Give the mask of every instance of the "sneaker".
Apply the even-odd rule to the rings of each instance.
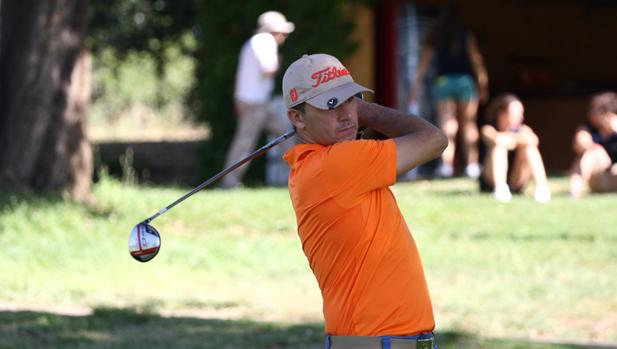
[[[512,198],[512,195],[509,188],[507,184],[500,184],[502,185],[497,185],[493,193],[493,197],[497,200],[501,202],[510,202]]]
[[[466,176],[473,179],[477,179],[480,176],[481,172],[481,168],[479,164],[477,163],[471,163],[466,166],[465,170]]]
[[[454,173],[453,165],[449,165],[442,163],[437,167],[436,174],[437,176],[441,178],[445,178],[452,177]]]
[[[537,202],[544,203],[550,201],[551,197],[551,193],[550,188],[546,185],[536,186],[534,193],[534,198]]]

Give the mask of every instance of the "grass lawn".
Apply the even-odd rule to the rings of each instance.
[[[131,227],[184,194],[188,189],[127,186],[106,177],[94,187],[98,208],[89,208],[53,198],[16,197],[0,194],[0,348],[322,348],[321,301],[318,288],[304,257],[295,230],[295,219],[286,188],[246,189],[233,191],[207,190],[196,195],[153,222],[164,240],[160,254],[152,261],[142,265],[128,256],[128,237]],[[440,348],[591,348],[591,345],[554,344],[550,342],[617,343],[617,195],[601,195],[574,202],[565,195],[566,179],[553,178],[554,199],[549,204],[538,204],[528,197],[516,197],[510,204],[501,204],[476,191],[475,183],[465,179],[397,184],[392,188],[421,251],[435,310]]]

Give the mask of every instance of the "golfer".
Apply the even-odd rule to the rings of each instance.
[[[275,11],[269,11],[259,15],[257,33],[244,43],[241,49],[236,76],[234,99],[234,107],[237,118],[237,125],[235,133],[227,154],[225,167],[229,167],[253,151],[260,134],[264,130],[274,134],[280,134],[288,131],[289,125],[284,116],[274,111],[271,95],[274,85],[274,79],[281,63],[278,47],[285,42],[289,34],[293,32],[295,28],[294,23],[288,21],[284,15]],[[242,179],[249,166],[245,164],[223,178],[220,184],[222,188],[232,189],[242,185]]]
[[[440,130],[422,119],[360,99],[361,93],[370,90],[354,82],[348,70],[334,57],[323,53],[304,56],[290,65],[284,76],[282,85],[289,118],[297,132],[297,144],[283,156],[291,167],[288,185],[297,220],[299,237],[322,294],[326,336],[326,348],[420,348],[424,349],[437,348],[433,339],[434,320],[431,302],[418,250],[389,186],[395,184],[397,176],[439,156],[447,146],[447,138]],[[359,126],[365,126],[387,136],[386,140],[355,139]]]

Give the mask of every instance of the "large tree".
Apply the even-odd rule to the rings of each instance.
[[[81,201],[89,199],[92,174],[92,152],[86,135],[85,120],[90,88],[90,77],[89,59],[84,49],[87,17],[87,0],[56,0],[52,1],[22,0],[1,2],[0,62],[0,186],[5,190],[32,190],[36,192],[57,192],[67,190],[75,200]]]

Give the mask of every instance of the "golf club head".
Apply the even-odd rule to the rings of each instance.
[[[157,230],[152,226],[147,223],[143,222],[136,225],[132,230],[129,239],[129,252],[134,259],[140,262],[148,262],[156,256],[161,246],[161,239]]]

